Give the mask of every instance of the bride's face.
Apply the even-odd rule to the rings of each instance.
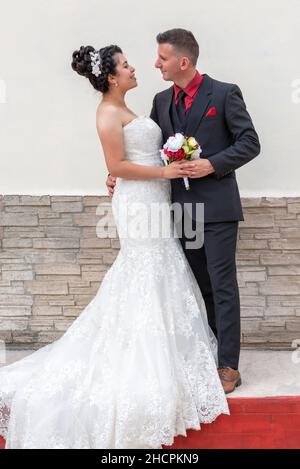
[[[135,75],[135,68],[129,64],[126,58],[123,54],[117,53],[115,56],[115,60],[117,61],[116,74],[114,77],[114,81],[118,83],[120,89],[124,91],[137,87],[137,81]]]
[[[158,56],[155,62],[155,67],[161,70],[162,78],[166,81],[175,81],[182,73],[182,69],[181,65],[182,57],[173,47],[172,45],[167,43],[163,43],[158,45],[157,54]]]

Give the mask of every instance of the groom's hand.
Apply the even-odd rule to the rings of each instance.
[[[180,164],[181,166],[190,171],[190,178],[199,178],[207,176],[207,175],[215,172],[214,168],[208,159],[202,158],[199,159],[190,161],[181,161]]]
[[[109,174],[106,181],[106,185],[109,193],[109,196],[112,197],[114,192],[114,188],[116,183],[116,177],[114,177]]]

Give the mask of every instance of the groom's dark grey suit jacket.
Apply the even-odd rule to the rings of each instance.
[[[204,222],[215,222],[244,220],[239,192],[235,174],[235,170],[247,163],[260,153],[260,145],[258,137],[247,109],[240,88],[236,85],[218,81],[205,74],[194,102],[188,112],[185,135],[194,136],[200,144],[202,151],[201,157],[209,159],[216,172],[202,178],[190,179],[191,190],[186,191],[182,179],[175,179],[171,180],[172,194],[172,202],[187,203],[204,203]],[[156,94],[153,101],[153,106],[150,117],[158,124],[162,131],[164,142],[177,131],[174,125],[172,117],[172,106],[174,90],[173,86],[168,89]],[[205,115],[212,106],[216,111],[216,115]]]

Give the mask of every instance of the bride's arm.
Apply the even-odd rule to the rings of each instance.
[[[114,109],[106,109],[105,115],[99,116],[97,113],[96,123],[97,131],[103,148],[106,164],[109,172],[111,176],[127,179],[161,179],[163,178],[170,179],[188,176],[190,175],[190,168],[182,168],[180,164],[175,162],[168,166],[164,167],[146,166],[133,163],[129,161],[125,160],[125,153],[122,123],[118,112]]]

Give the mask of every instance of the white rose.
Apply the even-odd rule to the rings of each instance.
[[[164,146],[165,149],[166,147],[169,151],[174,152],[178,151],[182,146],[184,142],[184,136],[180,133],[176,133],[175,136],[173,136],[169,137],[169,138]]]

